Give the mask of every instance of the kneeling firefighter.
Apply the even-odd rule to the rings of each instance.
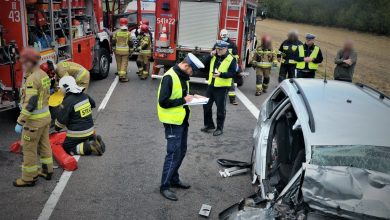
[[[77,85],[82,87],[84,88],[84,92],[86,92],[89,86],[90,80],[90,72],[81,65],[77,63],[68,61],[64,61],[57,64],[58,65],[54,64],[51,60],[49,60],[45,63],[41,64],[41,69],[45,71],[48,75],[52,75],[53,71],[54,72],[57,78],[57,80],[59,80],[65,76],[72,76],[76,81]]]
[[[40,55],[34,48],[25,48],[20,55],[20,62],[26,72],[25,79],[21,92],[22,94],[20,102],[22,108],[21,113],[17,120],[17,124],[15,127],[15,131],[17,134],[21,134],[21,141],[23,157],[22,172],[22,177],[13,182],[14,186],[19,187],[34,186],[39,176],[41,176],[50,181],[53,171],[53,163],[52,152],[49,140],[49,131],[51,119],[48,105],[48,101],[50,93],[50,86],[51,82],[46,73],[39,68]],[[38,154],[39,154],[41,165],[41,170],[38,165]]]
[[[59,85],[60,89],[66,95],[60,108],[61,108],[59,116],[55,119],[55,127],[57,131],[67,127],[67,132],[63,147],[66,152],[72,155],[88,155],[92,154],[101,155],[105,152],[105,145],[100,135],[95,135],[94,123],[92,116],[92,108],[95,108],[95,103],[93,99],[83,92],[83,88],[77,85],[75,79],[69,76],[66,76],[60,79]]]

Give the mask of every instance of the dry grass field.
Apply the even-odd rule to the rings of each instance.
[[[258,39],[265,33],[270,34],[273,38],[273,43],[274,49],[278,49],[282,41],[285,40],[287,32],[291,29],[298,29],[301,41],[304,41],[304,37],[305,33],[314,33],[317,37],[317,43],[321,48],[325,58],[327,53],[327,65],[325,65],[325,59],[316,77],[322,77],[326,67],[329,78],[333,78],[334,58],[337,52],[342,47],[344,39],[351,38],[355,43],[355,47],[358,54],[358,59],[354,77],[354,82],[363,82],[376,88],[390,95],[390,37],[378,36],[370,34],[355,32],[344,29],[316,26],[275,20],[269,19],[257,22],[257,30],[256,28]]]

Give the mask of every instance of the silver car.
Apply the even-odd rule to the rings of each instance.
[[[252,157],[252,181],[260,185],[258,194],[252,197],[253,201],[245,204],[252,204],[250,208],[241,205],[234,214],[229,214],[225,219],[333,219],[337,218],[358,219],[390,219],[390,98],[372,88],[362,84],[355,84],[337,81],[329,81],[317,79],[291,79],[282,82],[263,104],[254,134],[254,147]]]

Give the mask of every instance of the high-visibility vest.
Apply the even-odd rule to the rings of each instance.
[[[117,53],[124,54],[124,55],[129,53],[129,48],[128,43],[131,38],[131,37],[130,33],[126,30],[127,31],[119,31],[114,33],[114,38],[116,39],[115,52]]]
[[[313,59],[317,58],[319,52],[319,48],[318,46],[314,46],[314,48],[312,52],[309,57],[313,58]],[[299,56],[301,58],[305,57],[304,45],[300,45],[298,48]],[[316,70],[318,69],[318,65],[317,63],[309,62],[308,64],[308,68],[311,70]],[[298,62],[296,66],[297,69],[305,69],[305,63],[303,60],[302,62]]]
[[[161,80],[157,96],[158,100],[157,101],[157,107],[158,117],[159,119],[162,123],[178,125],[182,125],[186,115],[186,110],[183,105],[178,106],[169,108],[162,108],[159,103],[158,101],[160,96],[161,84],[162,80]],[[169,97],[170,100],[179,99],[183,97],[183,91],[180,79],[176,72],[171,68],[165,73],[163,77],[167,76],[171,76],[172,80],[172,92],[170,98]],[[187,80],[187,94],[189,91],[189,83]]]
[[[223,60],[218,69],[219,73],[223,73],[227,72],[230,66],[230,65],[234,58],[231,54],[228,54],[226,58]],[[224,78],[216,77],[214,80],[214,87],[230,87],[232,83],[232,78]],[[217,56],[213,56],[211,59],[210,66],[208,82],[208,84],[209,86],[212,82],[214,72],[214,68],[216,57]]]

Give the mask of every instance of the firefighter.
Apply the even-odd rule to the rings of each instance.
[[[217,128],[213,133],[214,137],[223,134],[223,128],[225,119],[226,111],[226,100],[228,91],[232,84],[232,80],[236,73],[236,67],[237,63],[233,55],[229,53],[228,49],[229,43],[219,40],[216,44],[216,51],[212,51],[209,58],[205,61],[205,66],[209,68],[208,88],[207,89],[206,95],[209,99],[208,103],[203,106],[204,112],[204,126],[200,131],[208,133],[215,128],[212,115],[212,108],[214,101],[217,106]]]
[[[53,163],[52,152],[49,140],[49,131],[51,119],[48,103],[50,92],[50,87],[51,81],[47,74],[39,68],[40,54],[32,48],[25,48],[20,55],[20,61],[26,74],[22,90],[22,94],[20,102],[22,110],[20,115],[17,120],[17,124],[15,128],[16,133],[21,134],[21,142],[23,154],[22,177],[14,181],[13,186],[20,187],[34,186],[38,178],[38,175],[48,180],[51,179],[53,171]],[[41,168],[38,167],[38,151],[40,158]]]
[[[130,48],[132,48],[132,44],[133,44],[130,32],[128,30],[128,20],[125,18],[121,18],[120,21],[120,29],[115,32],[114,32],[112,40],[113,49],[114,51],[117,64],[117,69],[119,77],[119,81],[122,82],[128,82],[129,80],[127,77],[128,60],[130,52]]]
[[[148,78],[149,74],[150,65],[151,51],[151,38],[149,34],[149,28],[147,25],[143,24],[140,28],[139,42],[139,46],[135,50],[140,53],[139,54],[136,62],[138,67],[138,74],[141,80],[144,80]]]
[[[263,92],[265,93],[268,87],[268,85],[270,81],[270,77],[272,65],[277,63],[276,57],[276,53],[273,51],[271,37],[268,35],[264,35],[261,39],[261,45],[257,47],[255,51],[254,52],[252,59],[252,65],[256,70],[256,90],[255,94],[256,96],[260,96]]]
[[[287,78],[294,78],[295,76],[296,62],[295,60],[297,55],[299,45],[302,45],[302,42],[298,40],[298,33],[296,30],[291,30],[288,34],[287,36],[287,40],[286,40],[280,45],[278,57],[278,61],[281,62],[280,70],[279,75],[279,82],[280,82]]]
[[[189,53],[185,59],[180,63],[169,69],[164,75],[159,87],[157,96],[158,98],[157,110],[159,119],[164,125],[165,129],[165,136],[167,140],[167,153],[163,167],[160,191],[163,197],[174,201],[178,200],[175,192],[171,191],[170,187],[189,189],[190,185],[185,183],[180,180],[178,171],[185,156],[187,149],[188,126],[189,126],[188,120],[190,116],[190,110],[188,106],[183,104],[190,102],[194,96],[189,95],[189,80],[192,73],[200,68],[204,68],[203,63],[197,58],[193,54]]]
[[[232,41],[229,37],[229,33],[226,29],[222,29],[220,32],[220,36],[222,40],[228,43],[229,43],[228,51],[231,53],[236,60],[237,65],[236,70],[236,74],[237,76],[240,72],[240,69],[238,64],[239,58],[237,46],[234,41]],[[228,93],[229,99],[231,104],[236,105],[238,105],[238,103],[236,100],[236,95],[235,91],[234,78],[233,78],[231,87],[230,88]],[[214,46],[213,51],[215,48]]]
[[[83,92],[84,88],[77,85],[75,79],[69,76],[66,76],[60,79],[59,85],[60,89],[66,95],[61,105],[60,113],[55,122],[55,129],[58,131],[66,127],[67,129],[66,136],[63,147],[66,152],[72,155],[88,155],[92,154],[101,155],[105,152],[105,145],[100,135],[95,135],[94,123],[92,116],[92,108],[95,108],[95,103],[93,99]]]
[[[316,36],[312,34],[308,33],[306,36],[306,40],[304,45],[300,45],[298,48],[298,56],[296,59],[297,63],[296,67],[297,71],[297,78],[313,78],[315,77],[315,73],[318,68],[319,63],[322,63],[323,59],[322,53],[320,47],[314,44],[314,43]]]
[[[86,92],[89,86],[90,80],[90,75],[89,71],[79,64],[74,62],[66,61],[61,62],[56,65],[50,60],[49,60],[45,63],[41,64],[41,69],[45,71],[48,75],[52,75],[53,71],[54,72],[58,80],[65,76],[71,76],[75,78],[77,85],[81,86],[81,87],[85,88],[84,92]]]

